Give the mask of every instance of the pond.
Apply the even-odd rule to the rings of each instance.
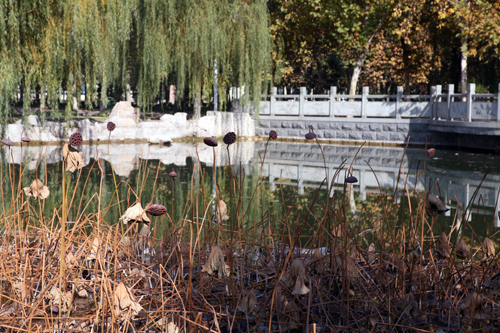
[[[438,195],[450,210],[432,221],[433,232],[448,231],[467,219],[462,229],[465,236],[480,241],[485,236],[492,237],[500,226],[497,205],[500,182],[500,169],[494,155],[454,150],[437,149],[435,155],[427,158],[422,148],[365,146],[333,145],[301,142],[261,141],[239,141],[227,149],[221,142],[214,150],[202,143],[173,143],[169,146],[141,144],[103,144],[80,146],[86,165],[81,172],[67,173],[68,189],[68,221],[74,221],[98,213],[100,204],[102,219],[109,224],[119,223],[120,215],[140,197],[143,207],[149,203],[158,203],[167,207],[168,215],[155,221],[157,235],[165,234],[165,229],[181,220],[214,219],[216,204],[212,198],[218,196],[227,203],[230,218],[228,222],[234,228],[249,227],[272,218],[276,227],[290,220],[303,237],[315,233],[315,227],[326,211],[330,212],[327,218],[334,226],[340,214],[349,229],[358,234],[364,230],[375,229],[390,220],[392,228],[401,228],[422,204],[427,188]],[[26,187],[37,177],[50,187],[51,195],[43,201],[28,201],[35,211],[42,211],[47,220],[60,213],[62,201],[62,146],[1,147],[2,205],[5,213],[9,215],[12,199],[22,187]],[[359,180],[352,188],[344,183],[345,177],[353,175]],[[101,159],[102,175],[97,164],[97,159]],[[40,218],[25,214],[23,218],[32,219]],[[179,177],[168,176],[173,169]],[[307,247],[307,237],[300,240]],[[341,207],[348,207],[342,215]],[[214,156],[216,181],[214,183]],[[22,180],[18,176],[22,169]]]

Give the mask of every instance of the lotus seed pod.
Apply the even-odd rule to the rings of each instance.
[[[156,204],[152,204],[146,211],[146,212],[154,216],[159,216],[163,215],[167,212],[166,208],[162,205]]]
[[[21,140],[23,142],[27,142],[25,143],[31,142],[31,139],[28,137],[22,137]]]
[[[205,137],[204,139],[204,143],[209,146],[211,147],[215,147],[218,146],[218,143],[216,139],[212,137]]]
[[[308,140],[312,140],[316,138],[316,134],[312,132],[310,132],[306,134],[305,137]]]
[[[274,139],[274,140],[278,138],[277,132],[273,130],[272,129],[269,133],[269,137],[272,139]]]
[[[174,178],[177,177],[177,173],[173,170],[169,173],[169,176]]]
[[[427,151],[427,156],[429,157],[433,157],[435,153],[436,150],[433,148],[429,149]]]
[[[228,145],[233,144],[236,140],[236,134],[233,132],[229,132],[224,136],[223,141],[224,143]]]
[[[81,145],[83,141],[82,136],[80,133],[76,132],[71,135],[69,140],[71,145],[74,147],[77,147]]]
[[[13,142],[8,138],[7,138],[0,140],[0,141],[6,145],[11,146],[13,145]]]
[[[348,177],[345,180],[346,183],[357,183],[358,181],[358,179],[356,177],[352,176]]]
[[[112,132],[116,127],[115,123],[113,122],[109,122],[108,121],[107,126],[108,131]]]

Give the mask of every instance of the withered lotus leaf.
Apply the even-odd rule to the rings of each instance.
[[[125,286],[123,282],[120,282],[114,293],[114,298],[115,312],[119,315],[128,315],[129,313],[133,316],[135,316],[143,309],[141,305],[136,301],[135,301],[133,296],[129,288]]]
[[[35,179],[31,184],[29,187],[22,188],[27,196],[30,196],[36,198],[44,199],[48,197],[50,193],[50,192],[49,188],[42,183],[39,179]]]
[[[257,304],[257,298],[253,289],[250,292],[241,299],[239,304],[238,306],[238,310],[245,313],[251,313],[255,308]]]
[[[138,201],[133,205],[126,210],[120,219],[125,225],[129,222],[134,223],[150,223],[150,220],[147,215],[145,210],[142,207],[141,203]]]
[[[428,192],[426,199],[425,207],[425,211],[427,216],[433,216],[436,211],[438,215],[449,210],[441,201],[436,195],[430,192]]]
[[[292,294],[297,295],[302,295],[307,294],[310,290],[306,287],[305,283],[306,279],[305,268],[301,259],[295,259],[289,271],[283,281],[291,288],[293,288]]]
[[[230,267],[224,263],[224,255],[222,249],[216,244],[212,249],[210,253],[206,263],[201,271],[213,275],[216,271],[220,280],[224,276],[229,276],[230,272]]]
[[[463,239],[461,239],[457,246],[456,251],[456,256],[461,259],[465,259],[469,257],[470,256],[470,252],[468,247],[466,243],[465,243]]]
[[[86,166],[86,165],[83,159],[83,153],[79,152],[73,148],[67,143],[63,145],[63,157],[67,164],[67,171],[72,172],[79,170]]]
[[[222,200],[219,200],[219,202],[217,210],[217,222],[220,223],[229,219],[229,217],[227,214],[227,207],[226,203]]]
[[[442,231],[439,241],[439,248],[435,249],[438,259],[449,259],[451,254],[451,247],[450,247],[447,235],[443,232]]]
[[[482,260],[489,260],[494,258],[495,256],[495,245],[493,241],[489,238],[487,237],[483,240],[482,247],[483,256]]]
[[[483,319],[486,315],[484,311],[485,309],[485,303],[484,299],[482,295],[476,292],[472,292],[465,298],[464,303],[460,304],[460,309],[463,314],[468,317],[472,316],[477,319]]]
[[[491,289],[491,292],[496,295],[499,295],[500,297],[500,268],[496,273],[487,279],[483,284],[486,288]]]

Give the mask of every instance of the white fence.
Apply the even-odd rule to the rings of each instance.
[[[472,121],[500,121],[500,83],[498,94],[475,94],[475,84],[469,84],[468,94],[454,93],[454,85],[449,85],[447,94],[442,94],[442,86],[432,86],[430,95],[403,95],[403,87],[397,87],[397,95],[369,95],[369,87],[362,87],[362,95],[337,95],[337,87],[331,87],[330,94],[322,95],[307,94],[305,87],[301,87],[299,95],[277,95],[277,88],[272,88],[271,95],[266,96],[266,100],[260,102],[260,109],[259,114],[263,116],[287,116],[303,118],[308,117],[327,117],[332,118],[337,117],[386,118],[415,118]]]

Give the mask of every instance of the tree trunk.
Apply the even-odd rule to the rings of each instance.
[[[77,83],[75,83],[73,91],[73,105],[72,110],[75,111],[79,111],[79,101],[80,95],[79,90],[76,84]]]
[[[464,52],[463,50],[467,48],[467,43],[463,41],[462,45],[461,54],[461,93],[463,94],[467,93],[467,56]]]
[[[40,86],[40,112],[43,112],[46,107],[45,89],[44,85],[42,83]]]
[[[353,71],[353,74],[351,78],[350,88],[349,91],[349,95],[355,95],[357,90],[357,85],[361,71],[363,65],[366,57],[369,46],[369,41],[359,56]]]
[[[406,95],[410,95],[410,56],[408,46],[405,42],[403,36],[401,39],[402,50],[403,52],[403,59],[405,78],[405,93]]]

